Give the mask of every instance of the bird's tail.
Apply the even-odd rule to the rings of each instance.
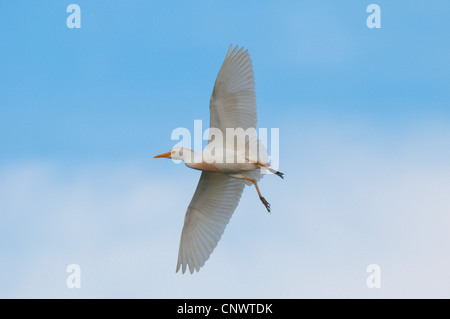
[[[245,175],[250,178],[254,179],[258,181],[264,176],[262,175],[268,174],[268,172],[275,174],[280,177],[284,179],[284,174],[276,170],[270,166],[270,158],[267,153],[267,150],[265,146],[262,141],[258,139],[253,135],[246,143],[246,151],[248,156],[247,158],[250,162],[257,163],[260,169],[245,172]],[[254,149],[256,145],[256,152]],[[248,181],[249,185],[252,183]]]

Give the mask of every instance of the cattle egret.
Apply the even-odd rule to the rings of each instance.
[[[257,183],[262,176],[262,172],[267,170],[283,178],[283,174],[270,167],[266,151],[262,144],[253,136],[247,136],[244,145],[235,145],[234,136],[231,146],[228,138],[223,144],[222,153],[216,151],[215,154],[223,154],[224,157],[213,158],[211,150],[206,151],[213,143],[212,133],[213,129],[219,129],[225,137],[227,128],[256,129],[257,115],[252,62],[246,49],[230,46],[216,80],[210,102],[210,139],[208,144],[202,152],[198,153],[186,148],[176,147],[166,153],[155,156],[155,158],[169,158],[183,161],[187,167],[202,171],[198,185],[186,213],[180,243],[176,273],[181,269],[184,274],[188,266],[191,274],[201,268],[214,250],[238,204],[245,185],[254,185],[261,201],[270,213],[270,203],[262,196]],[[249,149],[252,145],[256,145],[258,151],[249,156]]]

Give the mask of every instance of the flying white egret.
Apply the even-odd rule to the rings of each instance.
[[[254,185],[259,196],[266,209],[270,212],[270,205],[261,194],[257,182],[262,176],[261,170],[268,170],[283,178],[283,174],[270,167],[265,149],[259,141],[255,142],[258,148],[257,155],[249,155],[249,148],[254,137],[248,137],[239,150],[239,145],[229,144],[228,138],[223,148],[224,160],[211,159],[211,152],[203,151],[197,154],[190,149],[177,147],[166,153],[155,156],[155,158],[170,158],[184,161],[186,166],[202,171],[198,185],[186,213],[181,237],[176,272],[181,269],[184,274],[188,265],[190,273],[199,271],[214,250],[238,204],[245,185]],[[230,46],[216,80],[210,102],[210,140],[208,145],[212,144],[212,133],[213,127],[225,133],[227,128],[256,129],[257,115],[252,62],[246,49]]]

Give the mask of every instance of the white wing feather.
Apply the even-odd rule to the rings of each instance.
[[[256,101],[254,77],[253,73],[252,62],[247,50],[240,49],[236,46],[233,50],[231,45],[216,80],[210,102],[210,127],[215,128],[219,128],[224,135],[227,128],[242,128],[245,130],[251,127],[256,128],[257,118]]]
[[[238,204],[245,185],[242,179],[236,179],[220,173],[214,173],[202,172],[196,191],[187,210],[181,237],[178,257],[177,272],[182,269],[183,274],[189,266],[189,272],[198,271],[202,267],[216,246]],[[241,128],[245,130],[251,127],[256,128],[257,119],[255,90],[252,63],[247,50],[230,47],[217,77],[210,102],[210,127],[218,128],[225,134],[227,128]],[[259,169],[252,177],[260,179]]]
[[[245,185],[241,180],[232,178],[220,173],[215,173],[203,172],[194,195],[187,210],[181,237],[179,251],[177,267],[176,272],[182,267],[182,273],[186,272],[186,267],[189,266],[189,270],[192,274],[195,268],[196,272],[202,267],[213,251],[221,237],[225,228],[228,223],[238,204]]]

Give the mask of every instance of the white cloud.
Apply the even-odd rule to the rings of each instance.
[[[234,298],[360,297],[364,298],[395,297],[450,297],[450,234],[450,216],[448,152],[439,146],[449,143],[448,134],[410,135],[389,139],[380,136],[378,143],[368,145],[365,139],[353,139],[351,129],[345,132],[335,128],[304,128],[306,140],[298,140],[300,147],[290,153],[282,149],[280,170],[286,174],[285,181],[273,176],[264,177],[259,188],[272,205],[273,213],[268,215],[252,188],[248,188],[219,245],[200,273],[191,276],[175,274],[178,245],[185,210],[195,189],[199,173],[162,161],[140,163],[134,162],[103,165],[95,164],[72,168],[45,163],[3,165],[0,169],[0,196],[2,259],[0,270],[4,275],[0,287],[0,297],[66,297]],[[72,263],[80,264],[82,272],[82,289],[67,289],[65,267]],[[381,266],[381,289],[366,288],[366,266],[373,263]]]

